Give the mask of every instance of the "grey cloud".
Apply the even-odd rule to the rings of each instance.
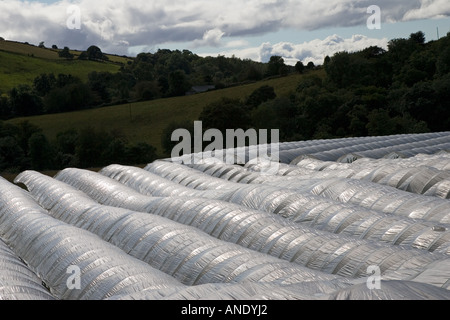
[[[271,56],[276,55],[283,57],[286,63],[294,66],[297,61],[301,61],[305,63],[312,62],[317,65],[322,64],[324,59],[327,55],[332,56],[335,52],[345,51],[352,52],[364,49],[369,46],[378,46],[383,48],[387,47],[388,39],[379,39],[371,38],[361,35],[356,35],[349,38],[343,38],[337,35],[333,35],[323,39],[317,39],[307,42],[299,44],[282,42],[273,44],[269,43],[264,43],[258,47],[248,48],[240,50],[235,50],[228,52],[221,52],[222,55],[229,56],[234,55],[255,60],[262,62],[268,62]],[[329,46],[333,39],[339,39],[339,41],[334,41],[335,45]]]
[[[34,42],[43,41],[47,43],[57,41],[71,47],[83,48],[95,42],[110,50],[124,52],[127,43],[131,46],[161,47],[170,42],[192,42],[194,46],[219,46],[227,44],[222,37],[238,40],[243,37],[271,33],[286,28],[304,30],[365,25],[369,16],[366,9],[371,5],[380,6],[382,22],[387,22],[434,17],[443,15],[450,16],[450,2],[446,0],[403,0],[399,1],[385,0],[335,0],[321,1],[299,0],[251,0],[244,2],[236,0],[223,1],[199,0],[184,2],[174,0],[162,2],[138,0],[133,1],[117,0],[96,0],[94,5],[92,1],[80,0],[78,3],[82,11],[82,29],[76,33],[64,27],[67,16],[65,10],[71,2],[65,0],[52,4],[46,5],[33,2],[23,2],[16,0],[0,0],[0,30],[15,37],[14,40]],[[261,53],[265,58],[271,53],[267,48]],[[335,45],[339,39],[330,39],[330,45]],[[211,30],[220,30],[226,34],[211,33]]]

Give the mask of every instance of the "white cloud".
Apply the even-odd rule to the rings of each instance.
[[[246,48],[239,50],[225,51],[220,54],[227,56],[234,55],[243,59],[249,59],[262,62],[267,62],[274,55],[282,56],[286,64],[295,65],[298,61],[302,61],[305,65],[309,62],[319,65],[323,64],[324,59],[327,55],[331,57],[335,53],[343,51],[352,52],[361,50],[370,46],[378,46],[387,50],[388,39],[381,39],[371,38],[361,35],[355,35],[350,38],[345,39],[337,35],[332,35],[324,39],[317,39],[299,44],[285,42],[281,42],[274,44],[268,43],[264,43],[258,47]],[[206,53],[201,56],[215,55]]]
[[[205,46],[216,47],[220,46],[222,37],[225,33],[216,27],[215,29],[209,30],[205,32],[201,40],[195,40],[193,43],[192,47],[196,48],[197,47]]]
[[[383,22],[450,16],[450,4],[448,0],[393,1],[389,0],[336,0],[320,1],[300,0],[250,0],[246,1],[234,0],[194,0],[188,1],[174,0],[158,1],[136,0],[132,1],[120,0],[79,0],[75,2],[67,0],[47,4],[36,1],[2,0],[0,4],[0,36],[9,39],[34,43],[44,41],[48,44],[66,45],[72,48],[82,49],[96,43],[105,51],[113,53],[127,53],[126,42],[130,47],[162,47],[168,43],[190,43],[195,46],[228,47],[237,45],[236,41],[245,41],[245,37],[276,32],[286,28],[301,30],[354,26],[365,26],[368,17],[367,6],[374,4],[381,8]],[[73,3],[81,8],[81,30],[68,30],[66,22],[68,18],[66,10]],[[339,47],[340,43],[334,43],[331,38],[329,45]],[[270,54],[264,51],[263,56]]]
[[[226,42],[223,46],[226,48],[240,48],[245,47],[249,45],[249,42],[245,40],[234,40],[232,41]]]
[[[450,15],[450,2],[447,0],[422,0],[420,8],[416,8],[409,11],[404,15],[404,20],[416,20],[434,18],[442,18]]]

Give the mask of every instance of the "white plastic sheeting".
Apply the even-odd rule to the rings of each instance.
[[[95,233],[131,255],[176,278],[188,285],[209,284],[219,282],[260,283],[280,286],[281,290],[288,292],[292,285],[300,293],[308,282],[308,293],[317,296],[330,296],[352,285],[346,278],[360,277],[367,266],[378,261],[385,261],[380,266],[385,279],[397,279],[408,278],[427,285],[447,287],[448,278],[425,277],[424,273],[446,268],[450,260],[446,256],[430,255],[414,250],[397,250],[386,246],[349,240],[318,232],[308,231],[276,224],[277,219],[271,219],[269,224],[263,226],[263,230],[269,229],[270,233],[256,232],[264,240],[268,236],[265,246],[268,251],[282,250],[285,254],[293,254],[299,262],[308,261],[306,268],[245,249],[232,243],[215,240],[196,228],[191,228],[154,215],[98,205],[84,194],[61,182],[34,172],[24,172],[15,179],[19,183],[24,183],[36,198],[54,217]],[[118,196],[118,202],[131,204],[134,199],[140,199],[135,203],[142,207],[143,195],[136,194],[131,190],[93,172],[75,169],[67,169],[58,174],[59,180],[74,181],[82,189],[95,191],[89,192],[96,198],[108,201]],[[248,219],[257,212],[249,212],[239,219],[234,215],[227,220],[216,212],[207,220],[217,220],[225,226],[230,225],[229,239],[242,239],[242,234],[246,232],[254,238],[254,230],[249,226],[257,226],[257,221],[264,220],[263,215]],[[329,272],[337,271],[349,277],[338,277],[311,270],[321,264],[330,263]],[[239,231],[238,225],[234,225],[232,220],[246,220],[247,231]],[[128,295],[127,297],[147,296],[143,293]],[[294,238],[288,236],[296,231],[302,231]],[[224,203],[215,202],[215,207],[222,207]],[[278,249],[274,249],[277,244],[284,244]],[[276,238],[288,240],[276,242]],[[160,197],[159,202],[169,199]],[[183,203],[187,199],[179,198]],[[188,210],[182,210],[182,216]],[[226,211],[226,205],[221,211]],[[444,291],[438,291],[445,296]]]
[[[243,185],[226,181],[227,189],[217,198],[262,211],[277,214],[289,220],[329,232],[348,235],[366,239],[450,254],[450,232],[447,222],[450,215],[450,202],[441,199],[419,196],[392,188],[357,180],[337,180],[342,184],[337,184],[335,179],[316,180],[300,179],[300,181],[287,180],[283,181],[276,180],[262,184]],[[161,177],[154,177],[154,173],[146,173],[143,169],[117,166],[109,166],[101,172],[145,194],[155,194],[155,187],[145,181],[160,181]],[[166,162],[155,162],[146,168],[176,181],[188,181],[186,172],[178,170],[180,165]],[[173,194],[166,189],[174,188],[182,194],[200,197],[209,197],[218,190],[196,190],[181,186],[175,183],[171,185],[162,180],[167,194]],[[189,179],[188,185],[216,188],[218,178],[198,172]],[[358,192],[360,196],[352,197],[352,192]],[[189,173],[194,169],[188,169]]]
[[[42,175],[32,172],[24,172],[15,180],[25,184],[40,203],[50,210],[50,214],[56,218],[92,232],[136,258],[174,277],[186,285],[194,285],[216,283],[235,283],[258,282],[279,285],[281,290],[284,284],[300,284],[304,289],[304,282],[310,282],[309,291],[314,289],[314,294],[324,294],[351,285],[345,278],[314,271],[310,269],[238,246],[228,242],[220,241],[207,235],[196,228],[186,226],[155,215],[130,211],[125,209],[103,206],[87,199],[86,195],[77,192],[69,186]],[[58,205],[54,205],[56,199]]]
[[[150,267],[146,264],[125,254],[122,250],[101,240],[96,236],[84,230],[71,226],[52,218],[27,194],[21,189],[0,178],[0,236],[11,248],[49,288],[52,295],[58,299],[76,300],[89,299],[95,300],[104,299],[118,295],[129,294],[148,289],[156,289],[178,284],[176,280],[169,276]],[[74,265],[79,269],[79,286],[75,281],[73,288],[70,284],[70,271]]]
[[[114,165],[103,168],[99,173],[76,169],[63,170],[53,178],[30,171],[22,172],[15,181],[26,185],[27,191],[0,179],[0,294],[7,299],[156,299],[450,299],[449,166],[450,133],[425,134],[294,142],[279,144],[281,164],[254,157],[254,147],[232,150],[236,158],[250,160],[245,166],[225,164],[207,158],[195,164],[186,165],[167,161],[155,161],[143,169]],[[75,265],[79,270],[80,288],[70,287],[68,270]],[[378,288],[372,288],[368,282],[374,269],[379,271]]]
[[[329,295],[324,293],[331,288],[346,288],[346,281],[339,285],[332,282],[312,278],[297,285],[282,285],[265,282],[257,283],[223,283],[200,285],[192,287],[184,285],[172,277],[127,254],[121,249],[102,240],[92,233],[77,227],[71,226],[53,218],[24,191],[5,181],[0,181],[0,201],[2,210],[0,218],[1,234],[11,245],[14,253],[24,257],[39,279],[48,286],[51,294],[45,295],[45,288],[38,297],[35,292],[26,291],[27,295],[18,295],[18,289],[9,287],[8,295],[5,294],[2,298],[30,300],[35,299],[99,300],[104,299],[145,299],[149,300],[166,299],[236,299],[240,300],[257,299],[326,299]],[[3,277],[10,281],[19,277],[23,272],[17,267],[13,270],[5,267],[0,270]],[[66,199],[76,195],[82,207],[94,202],[80,192],[73,189],[73,194],[66,193],[61,197]],[[70,267],[80,267],[79,288],[70,286]],[[46,204],[62,210],[60,206],[63,202],[54,199]],[[67,216],[77,213],[73,211],[64,211]],[[94,218],[95,227],[99,228],[99,221]],[[34,283],[26,288],[34,288]]]
[[[105,203],[124,208],[155,213],[182,223],[193,226],[219,239],[233,243],[314,269],[350,277],[364,277],[371,260],[370,256],[383,260],[397,253],[406,251],[377,244],[373,242],[360,241],[319,231],[287,222],[280,217],[221,201],[198,198],[171,198],[147,199],[133,190],[92,172],[78,169],[67,169],[57,175],[58,179],[75,186],[81,190],[87,190],[88,194],[101,203]],[[52,192],[50,187],[30,188],[33,194],[45,193],[45,197],[41,203],[50,199],[60,199],[62,195],[66,193],[70,194],[71,190],[55,182],[48,182],[48,185],[58,186],[59,193]],[[39,177],[32,173],[23,173],[17,181],[28,181],[27,186],[49,178]],[[365,251],[366,264],[362,264],[358,255],[348,252],[356,247]],[[401,265],[394,264],[383,266],[382,271],[387,272],[402,269]],[[415,251],[409,251],[412,260],[421,255]],[[448,257],[439,257],[445,261]],[[336,256],[336,251],[342,254]],[[117,193],[121,196],[116,199]],[[34,191],[39,189],[44,192]],[[424,263],[424,259],[418,263]]]
[[[221,239],[273,255],[310,268],[349,277],[358,277],[365,276],[367,267],[378,261],[388,261],[380,266],[383,276],[395,271],[396,277],[402,273],[414,278],[414,273],[420,275],[425,269],[445,266],[449,264],[450,260],[447,256],[425,254],[419,251],[381,245],[374,242],[358,241],[306,228],[301,228],[291,225],[264,213],[235,206],[222,202],[203,199],[168,198],[150,201],[145,210],[165,215],[179,221],[189,221],[193,225],[198,226],[200,221],[200,228]],[[58,174],[57,178],[88,192],[93,198],[102,203],[106,202],[119,206],[125,204],[126,208],[142,210],[145,200],[133,191],[93,172],[76,169],[67,169]],[[18,182],[27,182],[33,194],[38,194],[33,186],[41,180],[33,173],[24,173],[18,178]],[[62,189],[56,194],[48,189],[43,192],[46,198],[59,199],[65,193]],[[445,286],[449,285],[446,274],[439,283]],[[183,241],[194,238],[202,238],[200,234],[196,236],[189,235]],[[164,252],[171,252],[175,258],[175,251],[166,248]],[[101,216],[98,210],[94,210],[96,219]],[[124,240],[119,238],[115,244],[119,246]],[[141,216],[140,221],[149,220],[147,216]],[[113,195],[121,195],[116,202]],[[78,209],[85,213],[93,210]],[[171,232],[163,229],[163,234]],[[48,185],[57,185],[48,181]],[[119,217],[110,217],[114,221]],[[107,226],[108,224],[102,220],[102,224]],[[64,188],[58,184],[58,189]],[[164,220],[158,224],[164,225]],[[69,211],[74,211],[72,206]]]
[[[46,288],[42,284],[41,280],[5,243],[0,239],[0,300],[54,300],[54,298]]]
[[[298,142],[294,142],[289,145],[289,149],[285,150],[280,146],[280,160],[284,163],[290,163],[307,156],[327,161],[338,161],[338,159],[349,154],[355,154],[359,156],[379,159],[388,156],[393,153],[400,154],[405,157],[410,157],[419,154],[432,154],[444,150],[450,150],[450,132],[438,132],[440,133],[411,134],[375,137],[365,137],[351,138]]]
[[[305,169],[312,169],[303,179],[307,177],[312,178],[331,178],[342,177],[369,181],[393,187],[413,193],[439,197],[445,199],[450,196],[450,153],[440,153],[436,155],[419,155],[406,159],[383,159],[377,160],[366,158],[361,159],[349,164],[344,164],[328,161],[322,161],[311,159],[304,159],[298,162],[295,166]],[[295,172],[295,168],[291,165],[291,172],[298,175],[305,174],[304,170],[299,169],[299,172]]]
[[[307,156],[322,160],[331,161],[346,161],[361,157],[366,157],[379,159],[383,158],[410,157],[419,154],[432,154],[441,151],[450,150],[450,132],[439,132],[435,133],[415,134],[406,134],[387,136],[363,137],[358,137],[334,139],[313,140],[281,143],[274,148],[270,145],[263,145],[262,153],[270,158],[272,149],[279,154],[277,156],[282,163],[289,163],[294,162]],[[255,145],[250,147],[221,150],[214,152],[203,152],[171,159],[175,162],[186,163],[191,163],[199,159],[211,158],[215,158],[224,163],[232,156],[240,163],[245,163],[260,155]]]

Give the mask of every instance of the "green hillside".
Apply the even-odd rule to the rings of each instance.
[[[34,79],[42,73],[67,74],[71,74],[79,78],[83,81],[86,81],[89,73],[93,71],[106,71],[114,73],[120,70],[120,63],[125,63],[129,58],[115,56],[109,54],[110,62],[81,61],[75,58],[81,53],[80,51],[71,51],[75,56],[74,60],[67,60],[59,57],[57,49],[40,48],[36,46],[28,44],[10,41],[0,41],[0,93],[8,93],[12,88],[22,84],[32,84]]]
[[[59,132],[72,128],[80,129],[88,126],[107,131],[117,130],[126,135],[130,143],[141,142],[146,142],[154,146],[161,152],[161,134],[165,127],[173,121],[186,120],[197,120],[204,106],[223,97],[246,98],[255,90],[264,85],[272,86],[278,96],[287,95],[295,90],[302,75],[294,74],[289,76],[257,82],[250,84],[188,96],[161,99],[143,102],[86,110],[69,113],[46,115],[24,118],[18,118],[7,121],[16,125],[25,120],[42,128],[49,139],[53,140]],[[313,73],[321,74],[324,72],[320,70]]]

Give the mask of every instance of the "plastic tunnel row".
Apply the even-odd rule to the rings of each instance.
[[[24,183],[42,206],[49,209],[49,214],[58,219],[96,234],[133,256],[170,275],[186,285],[226,282],[261,283],[267,285],[276,285],[286,292],[293,290],[297,293],[297,297],[307,294],[324,295],[349,290],[350,284],[347,277],[329,275],[244,248],[231,243],[212,238],[196,228],[192,228],[151,214],[103,206],[88,200],[86,195],[66,184],[33,172],[26,172],[17,177],[17,182]],[[449,260],[446,256],[435,256],[399,250],[382,246],[359,243],[348,252],[356,251],[354,254],[344,253],[340,256],[336,253],[345,251],[349,241],[341,241],[342,247],[332,249],[327,256],[321,251],[338,240],[331,241],[324,235],[303,242],[322,242],[314,251],[308,250],[301,254],[319,261],[334,259],[344,269],[353,268],[357,270],[372,260],[385,262],[382,268],[386,268],[385,279],[401,279],[405,277],[418,284],[447,287],[448,279],[431,279],[428,273],[448,266]],[[83,184],[91,184],[91,189],[101,190],[103,185],[104,189],[114,195],[120,194],[121,198],[132,197],[140,198],[122,185],[122,192],[118,185],[102,179],[92,172],[71,169],[60,172],[58,180],[65,175],[72,176],[75,182],[79,176]],[[264,227],[273,226],[271,237],[287,228],[272,223]],[[242,233],[237,231],[238,226],[231,226],[229,238]],[[367,249],[372,249],[373,258],[367,256]],[[295,245],[295,238],[283,245]],[[226,223],[217,218],[226,226],[232,223],[231,219]],[[159,201],[170,203],[166,198],[160,198]],[[303,229],[298,235],[308,236]],[[97,196],[101,197],[102,192],[97,190]],[[298,229],[291,228],[291,232]],[[184,215],[188,210],[183,210]]]
[[[90,193],[94,199],[100,202],[135,210],[158,214],[178,222],[195,227],[219,239],[245,247],[305,266],[325,272],[350,277],[360,277],[366,275],[367,267],[376,260],[385,260],[389,257],[396,255],[400,256],[409,255],[408,259],[413,265],[425,262],[418,256],[425,255],[414,250],[409,251],[394,247],[385,246],[366,241],[358,241],[286,222],[280,217],[221,201],[198,198],[148,198],[146,205],[144,197],[122,185],[111,182],[109,178],[99,176],[95,173],[74,169],[67,169],[59,174],[57,178],[82,190],[97,190]],[[392,258],[390,263],[381,267],[383,273],[402,270],[406,266]],[[64,185],[58,185],[58,193],[45,190],[46,197],[58,199],[64,194],[70,193],[70,189],[65,191]],[[116,200],[113,195],[108,198],[108,194],[114,195],[120,193],[122,198]],[[364,253],[365,263],[361,261],[359,250]],[[40,180],[33,176],[26,180],[35,182]],[[447,260],[448,256],[441,256],[442,260]],[[38,193],[32,188],[32,194]],[[413,262],[418,257],[421,261]],[[340,251],[340,255],[335,254]]]
[[[54,300],[54,298],[42,284],[41,279],[0,239],[0,268],[1,272],[0,279],[0,296],[2,300]]]
[[[289,173],[285,176],[262,176],[256,172],[255,166],[249,166],[248,170],[242,167],[230,166],[226,174],[223,174],[226,170],[222,164],[221,169],[213,170],[219,165],[194,165],[197,169],[230,181],[236,181],[242,183],[264,183],[292,189],[298,188],[304,191],[305,187],[315,194],[321,194],[343,202],[350,202],[354,204],[388,213],[394,213],[411,217],[444,223],[449,223],[450,219],[449,215],[450,209],[448,201],[440,200],[449,198],[450,190],[450,175],[448,171],[449,155],[445,154],[437,156],[418,156],[411,159],[382,161],[382,166],[378,167],[371,163],[376,161],[365,161],[359,164],[359,160],[349,165],[340,164],[315,160],[307,160],[300,162],[306,166],[296,169],[291,166],[282,166],[279,170],[280,174],[286,173],[288,167]],[[150,165],[148,169],[156,172],[154,165]],[[418,197],[413,194],[422,194],[428,197]],[[428,166],[419,165],[423,161]],[[311,164],[318,170],[311,169]],[[316,188],[308,188],[313,184]]]
[[[260,184],[260,188],[269,187],[295,190],[303,194],[308,193],[319,194],[341,202],[347,202],[365,208],[402,217],[407,217],[437,223],[448,224],[450,220],[450,203],[445,199],[414,194],[391,187],[367,181],[352,179],[325,179],[297,176],[292,177],[270,176],[262,176],[255,172],[248,172],[245,168],[233,166],[227,167],[236,173],[229,176],[220,173],[220,178],[210,176],[211,168],[221,165],[196,165],[196,169],[205,170],[205,174],[198,170],[196,174],[179,170],[183,165],[168,162],[158,161],[147,166],[146,170],[183,185],[184,184],[193,188],[200,186],[202,190],[210,188],[214,189],[218,180],[222,179],[227,180],[226,185],[228,189],[238,189],[248,183],[238,176],[252,177],[249,183],[254,186]],[[324,187],[328,187],[329,192],[324,192]],[[213,172],[215,176],[220,169]],[[238,183],[226,179],[240,181]],[[342,183],[337,185],[336,180]]]
[[[295,165],[273,164],[276,169],[270,175],[264,174],[264,168],[260,162],[254,161],[246,164],[245,168],[234,165],[199,163],[190,166],[213,176],[231,181],[243,183],[260,183],[268,181],[277,181],[290,182],[293,178],[303,180],[337,178],[348,178],[373,182],[393,187],[404,191],[447,199],[450,198],[450,153],[441,153],[437,155],[419,155],[406,159],[377,159],[362,158],[350,163],[339,163],[332,161],[323,161],[311,158],[304,158]]]
[[[0,197],[2,209],[0,219],[0,235],[3,240],[42,280],[49,288],[51,294],[57,299],[103,299],[119,295],[132,293],[138,290],[163,288],[177,283],[174,279],[129,256],[114,246],[101,241],[98,237],[84,230],[70,226],[49,216],[32,198],[18,187],[11,186],[8,182],[0,180],[0,186],[2,190]],[[66,272],[73,266],[80,268],[80,289],[75,290],[68,284],[70,275]]]
[[[59,208],[50,210],[51,214],[59,219],[87,229],[112,243],[137,258],[168,274],[172,275],[186,285],[194,285],[221,282],[245,282],[251,280],[252,282],[299,283],[308,279],[333,280],[336,276],[329,275],[311,270],[292,263],[250,250],[234,244],[216,239],[197,229],[159,216],[115,207],[107,207],[94,203],[87,202],[83,197],[79,199],[73,196],[57,203]],[[47,181],[47,185],[52,186],[53,191],[46,189],[44,198],[59,199],[62,195],[67,194],[66,190],[72,188],[51,181]],[[42,180],[46,180],[50,178],[32,176],[33,184],[37,184]],[[91,181],[97,185],[90,184],[94,188],[98,188],[100,184],[94,175]],[[23,180],[20,176],[18,182]]]
[[[306,156],[312,157],[326,161],[337,161],[343,159],[348,155],[354,154],[363,157],[375,158],[375,159],[395,157],[410,157],[419,154],[432,154],[444,150],[450,150],[450,132],[440,132],[438,133],[414,134],[409,134],[375,137],[364,137],[301,141],[280,143],[276,145],[275,151],[279,152],[278,157],[280,162],[288,164],[299,160]],[[191,155],[187,155],[172,159],[173,161],[192,162],[196,158],[208,158],[213,156],[217,158],[222,162],[226,162],[226,157],[233,155],[238,161],[246,163],[251,161],[253,157],[263,154],[271,154],[273,146],[269,145],[252,146],[244,148],[229,149],[218,152],[205,152]]]
[[[297,232],[284,228],[281,223],[276,223],[271,219],[264,218],[264,216],[249,216],[251,212],[247,213],[240,218],[235,211],[230,211],[233,213],[229,215],[225,209],[220,209],[223,203],[211,203],[211,201],[190,199],[180,199],[177,201],[171,199],[160,202],[157,207],[161,208],[163,203],[169,207],[169,211],[163,214],[173,217],[178,217],[181,221],[185,220],[192,221],[208,221],[208,224],[203,224],[207,230],[222,230],[216,227],[217,221],[224,223],[233,219],[237,221],[243,225],[240,229],[234,225],[240,225],[236,222],[227,224],[233,232],[229,234],[235,234],[235,238],[227,237],[227,241],[236,241],[237,237],[244,235],[251,239],[258,233],[258,240],[265,240],[264,231],[267,232],[267,239],[273,238],[273,234],[287,233],[290,236],[279,236],[284,241],[291,241],[290,244],[295,243],[292,239],[301,238],[305,238],[305,234],[310,234],[310,239],[306,239],[308,244],[302,247],[302,242],[297,242],[300,250],[308,250],[315,253],[319,249],[325,252],[324,245],[325,242],[330,248],[330,253],[338,251],[336,246],[342,245],[345,241],[350,242],[344,238],[340,239],[329,234],[316,235],[311,234],[311,229],[302,229]],[[103,179],[90,172],[81,172],[78,170],[70,169],[64,171],[58,175],[58,179],[60,179],[74,185],[83,190],[96,190],[93,196],[102,201],[107,193],[103,192],[101,196],[98,194],[100,189],[110,188],[115,184]],[[443,244],[443,251],[448,253],[448,233],[444,233],[442,238],[442,232],[434,232],[429,224],[420,226],[420,224],[411,222],[416,231],[422,227],[422,234],[416,240],[424,246],[427,244],[436,248],[436,243]],[[344,272],[343,275],[360,274],[362,269],[357,272],[351,269],[348,274],[335,267],[330,269],[328,265],[319,264],[322,270],[337,270],[338,274]],[[284,250],[276,250],[278,243],[271,248],[264,250],[274,252],[285,252],[284,247],[287,245],[281,241],[279,247]],[[369,248],[370,246],[363,246],[359,244],[362,251],[367,253],[370,252],[376,252],[377,248]],[[134,199],[139,198],[133,192],[127,191],[129,199]],[[347,255],[346,259],[350,262],[354,258],[353,253]],[[155,210],[153,205],[148,207],[144,210],[150,211]],[[345,267],[341,265],[342,270],[347,270],[352,267],[347,266]],[[406,224],[403,220],[403,225],[399,224],[407,231]],[[313,267],[318,267],[313,264],[306,262],[306,265]],[[314,241],[313,236],[318,237],[322,240]],[[398,238],[401,234],[396,237],[394,231],[391,232],[395,235],[390,238]],[[176,208],[177,210],[175,214],[170,208]],[[117,184],[117,190],[126,190],[121,188]],[[364,256],[370,261],[369,254]],[[135,208],[143,207],[139,203]],[[146,176],[142,172],[139,176]],[[386,250],[383,254],[389,255]],[[247,241],[244,237],[243,244]],[[125,168],[130,172],[131,168]],[[127,192],[121,192],[123,196]],[[388,231],[386,237],[390,237]],[[115,166],[118,170],[121,167]],[[202,208],[209,208],[209,211]],[[208,214],[206,219],[204,214]],[[388,220],[391,224],[393,220]],[[119,202],[114,205],[120,205]],[[142,169],[134,169],[138,171]],[[217,217],[215,221],[213,217]],[[263,225],[262,221],[266,222]],[[329,260],[329,257],[324,260]],[[137,176],[136,171],[134,175]],[[112,192],[116,194],[119,192]],[[248,192],[242,192],[249,194]]]
[[[0,299],[52,300],[205,299],[277,299],[450,299],[450,154],[450,132],[281,143],[279,149],[272,146],[258,146],[229,150],[235,161],[245,159],[245,163],[231,164],[201,154],[150,163],[144,168],[111,164],[97,172],[68,168],[51,177],[32,171],[21,172],[12,184],[0,177]],[[380,271],[381,289],[372,290],[367,281],[374,267]],[[255,156],[261,147],[269,151],[268,158]],[[281,163],[270,157],[278,150]],[[179,163],[187,158],[198,160],[194,163]]]
[[[231,192],[227,189],[217,199],[236,203],[248,208],[254,209],[268,213],[276,213],[278,216],[296,223],[324,231],[393,244],[450,254],[450,231],[437,229],[435,223],[423,221],[417,221],[403,217],[398,217],[352,205],[342,203],[307,193],[299,193],[291,190],[262,185],[244,185],[234,184],[236,188]],[[210,190],[196,190],[187,188],[174,183],[170,184],[162,178],[139,168],[127,167],[114,165],[105,168],[100,172],[144,194],[156,196],[165,196],[173,194],[175,189],[181,196],[211,198]],[[96,196],[88,185],[82,186],[67,177],[69,173],[65,172],[63,180],[85,190],[99,201],[105,201],[100,197]],[[150,180],[155,181],[163,180],[160,185],[164,185],[165,194],[157,191],[155,187],[146,182]],[[78,176],[74,180],[79,181],[84,179],[82,174],[72,172],[72,176]],[[125,206],[116,200],[115,205]],[[95,190],[99,190],[100,186],[96,186]],[[138,199],[135,195],[132,199]]]
[[[402,154],[403,156],[408,157],[423,153],[428,154],[432,154],[444,150],[450,149],[449,132],[441,133],[417,134],[398,135],[383,137],[372,137],[354,138],[331,140],[325,141],[319,149],[312,140],[313,146],[303,147],[301,142],[293,146],[288,150],[284,151],[280,148],[280,161],[283,163],[290,163],[300,156],[301,157],[306,155],[311,156],[324,161],[336,161],[340,158],[350,154],[357,154],[361,156],[379,159],[379,158],[388,157],[392,153]]]
[[[347,281],[332,281],[336,276],[317,276],[313,273],[292,274],[297,280],[308,275],[308,280],[297,284],[275,284],[276,280],[269,281],[238,283],[210,283],[193,287],[184,285],[173,277],[128,254],[124,251],[82,228],[70,225],[54,218],[36,202],[23,190],[2,179],[0,183],[1,195],[0,235],[7,246],[5,257],[13,253],[25,262],[24,272],[19,268],[2,270],[2,299],[65,299],[69,300],[132,299],[297,299],[308,299],[316,295],[327,297],[326,290],[335,295],[346,295]],[[436,287],[421,283],[420,288],[441,299],[446,297],[447,291],[436,291]],[[19,288],[16,281],[22,273],[29,274],[30,280]],[[91,228],[99,228],[99,220],[94,217],[90,219]],[[115,211],[99,206],[91,209],[97,213],[103,210],[107,213]],[[34,280],[40,278],[48,290],[43,290]],[[262,276],[259,269],[253,270],[250,266],[247,272],[253,271],[254,276]],[[279,268],[277,276],[290,272]],[[73,280],[79,271],[79,283]],[[126,232],[125,228],[117,236],[124,236]],[[80,200],[85,203],[86,197],[81,196]],[[116,209],[123,215],[127,211]],[[164,244],[164,236],[158,240]],[[264,263],[260,269],[268,268]],[[260,258],[255,264],[262,263]]]
[[[399,160],[389,160],[391,165],[384,162],[381,168],[371,167],[371,161],[366,161],[362,164],[358,164],[359,160],[349,165],[313,160],[304,161],[305,166],[297,169],[293,166],[281,165],[279,174],[287,173],[287,166],[292,169],[286,176],[268,176],[257,173],[257,166],[251,165],[246,168],[238,166],[211,164],[201,164],[190,166],[211,176],[233,182],[246,183],[264,183],[292,189],[298,188],[302,190],[316,183],[320,185],[328,185],[329,193],[322,191],[323,195],[331,195],[333,199],[354,204],[388,213],[394,213],[415,218],[444,223],[449,223],[450,219],[449,202],[441,199],[449,197],[450,189],[449,172],[445,169],[449,158],[448,154],[438,156],[421,156],[408,162],[404,161],[409,167],[401,169],[394,164]],[[178,180],[182,183],[186,181],[188,173],[180,174],[175,179],[168,175],[167,167],[180,165],[160,162],[156,164],[150,164],[146,169],[159,175]],[[202,177],[197,173],[194,177],[195,181],[189,180],[190,186],[198,185]],[[420,166],[420,161],[424,158],[429,160],[424,162],[444,169]],[[359,192],[359,196],[352,197],[348,195],[351,191]],[[424,195],[428,197],[418,197],[411,193]],[[339,177],[341,184],[339,188],[336,182]],[[311,169],[310,163],[314,166],[317,170]],[[317,190],[309,189],[317,195]],[[353,164],[355,168],[349,169]],[[414,163],[419,166],[414,168]],[[344,167],[341,171],[338,167]]]

